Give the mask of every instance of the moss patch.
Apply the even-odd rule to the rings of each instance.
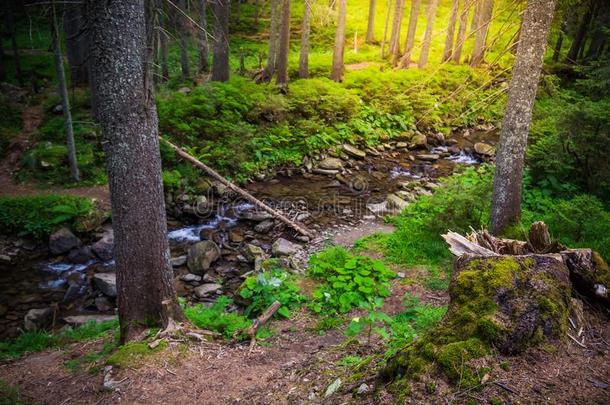
[[[136,367],[141,366],[146,358],[159,352],[167,347],[166,341],[162,341],[155,349],[150,349],[147,342],[134,342],[126,344],[118,348],[118,350],[107,359],[107,364],[124,368],[129,367]]]

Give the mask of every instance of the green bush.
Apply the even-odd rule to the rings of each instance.
[[[0,197],[0,233],[41,238],[47,236],[60,227],[65,226],[76,227],[79,221],[83,220],[93,212],[93,203],[91,199],[81,197],[69,196],[50,195],[46,196],[22,197]]]
[[[1,94],[0,97],[0,157],[4,156],[5,153],[8,146],[16,134],[20,131],[22,123],[21,116],[21,111],[8,96]]]
[[[185,315],[194,325],[200,328],[217,332],[221,334],[225,339],[229,340],[235,338],[244,339],[248,336],[236,336],[236,333],[245,329],[251,325],[251,321],[245,316],[232,312],[226,312],[227,308],[233,302],[229,297],[221,296],[211,306],[207,307],[202,304],[197,304],[192,306],[188,306],[184,308]]]
[[[245,315],[250,316],[256,316],[262,314],[274,301],[279,301],[281,306],[276,313],[288,319],[291,309],[297,308],[304,299],[293,277],[285,271],[277,269],[272,270],[263,272],[247,277],[239,290],[239,294],[242,298],[246,299],[249,303],[245,311]]]

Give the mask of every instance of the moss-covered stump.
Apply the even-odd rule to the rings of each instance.
[[[590,249],[571,249],[560,252],[570,272],[570,277],[575,288],[583,295],[596,299],[610,309],[610,271],[608,265],[600,255]]]
[[[476,360],[496,351],[510,355],[517,354],[530,347],[545,343],[555,343],[566,337],[567,323],[571,301],[569,272],[560,255],[488,256],[463,256],[455,260],[455,269],[449,290],[451,300],[447,314],[439,326],[406,348],[388,362],[388,366],[382,372],[382,377],[387,380],[403,377],[416,379],[438,366],[451,381],[463,387],[477,385],[484,373],[488,371],[485,362]]]

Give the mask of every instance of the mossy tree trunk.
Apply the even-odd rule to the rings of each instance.
[[[403,14],[404,8],[404,4],[405,0],[395,0],[395,4],[394,11],[392,27],[389,43],[389,49],[388,53],[393,60],[395,60],[397,55],[400,53],[400,34],[402,23]]]
[[[85,26],[85,10],[82,4],[67,4],[64,6],[63,19],[63,26],[65,37],[66,53],[70,70],[70,80],[73,85],[87,85],[89,77],[88,68],[88,33]]]
[[[214,23],[214,42],[212,76],[211,80],[224,82],[229,80],[230,73],[229,70],[229,26],[230,0],[215,0],[214,5],[214,14],[215,18]]]
[[[455,28],[459,6],[460,0],[452,0],[452,5],[448,24],[447,29],[445,45],[443,54],[442,59],[442,63],[450,60],[452,55],[453,49],[454,36]]]
[[[392,0],[388,0],[387,4],[386,17],[384,27],[384,31],[381,46],[381,52],[380,57],[383,59],[385,56],[385,48],[387,40],[387,35],[389,26],[389,22],[391,13],[391,8]]]
[[[156,3],[157,18],[158,24],[159,58],[161,70],[161,80],[165,81],[169,80],[168,48],[167,37],[167,18],[165,4],[165,0],[157,0]]]
[[[265,68],[265,77],[269,80],[274,75],[276,67],[276,57],[279,33],[280,4],[281,0],[270,0],[271,8],[270,15],[269,38],[268,47],[267,64]]]
[[[128,0],[108,2],[89,0],[91,40],[91,67],[93,71],[93,84],[100,100],[98,113],[103,135],[109,184],[114,234],[114,254],[116,266],[121,343],[137,339],[145,329],[155,325],[162,327],[186,320],[176,298],[168,243],[158,138],[157,117],[152,82],[152,10],[145,11],[145,0]]]
[[[179,22],[178,25],[179,29],[180,41],[180,55],[182,78],[186,79],[190,77],[190,71],[188,51],[188,47],[190,34],[189,29],[189,22],[187,18],[188,12],[185,0],[179,0],[178,4],[180,9],[177,13],[176,17]]]
[[[565,60],[568,63],[576,63],[579,55],[586,41],[586,35],[591,21],[593,17],[594,6],[595,4],[595,0],[587,0],[587,6],[585,12],[582,17],[578,26],[577,31],[572,42]]]
[[[421,0],[412,0],[411,5],[409,23],[407,32],[407,36],[405,42],[405,50],[400,62],[400,68],[409,68],[412,58],[412,53],[415,39],[415,35],[417,27],[417,21],[419,16],[419,12]]]
[[[374,41],[374,32],[375,14],[376,0],[370,0],[369,3],[369,9],[367,29],[366,39],[366,43],[372,44]]]
[[[493,0],[481,0],[478,16],[477,28],[475,32],[475,41],[470,65],[474,67],[479,66],[482,62],[483,64],[486,47],[486,42],[493,11]]]
[[[347,0],[338,0],[338,22],[336,32],[332,66],[331,79],[337,82],[342,82],[344,70],[344,62],[343,62],[345,42],[346,14],[346,6]]]
[[[420,57],[418,63],[418,68],[424,68],[427,64],[429,53],[432,37],[433,26],[437,8],[438,0],[431,0],[428,5],[427,14],[427,24],[421,51]]]
[[[299,66],[299,78],[307,78],[309,75],[308,66],[309,52],[310,20],[309,22],[311,7],[311,0],[304,0],[304,11],[302,24],[301,41],[300,45]]]
[[[491,222],[491,232],[496,235],[520,217],[521,188],[525,149],[531,117],[547,42],[548,33],[552,22],[555,4],[554,0],[529,1],[524,13],[521,36],[511,79],[496,159],[496,167],[492,199]]]
[[[199,26],[200,24],[199,33],[199,73],[209,73],[209,44],[208,37],[207,14],[207,0],[199,0]]]
[[[291,7],[290,0],[283,0],[279,43],[277,69],[277,84],[281,87],[286,87],[288,80],[288,59],[290,35],[290,9]]]
[[[474,0],[464,0],[463,9],[460,15],[459,27],[454,50],[452,54],[452,60],[456,63],[460,62],[463,46],[465,42],[466,38],[469,12]]]

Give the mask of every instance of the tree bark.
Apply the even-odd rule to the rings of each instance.
[[[106,2],[89,0],[92,10],[89,26],[92,34],[92,66],[94,82],[100,100],[99,113],[107,162],[114,234],[114,254],[116,266],[121,343],[133,340],[152,324],[164,327],[174,322],[187,322],[176,299],[168,243],[160,159],[156,110],[152,84],[151,56],[152,29],[145,29],[151,18],[151,12],[145,12],[145,0],[129,0]]]
[[[460,20],[456,42],[454,52],[453,50],[452,58],[455,63],[459,63],[464,43],[466,39],[468,20],[469,11],[471,7],[473,0],[464,0],[463,10],[460,15]]]
[[[421,51],[420,57],[418,63],[418,68],[423,68],[426,66],[428,59],[430,47],[432,36],[433,26],[437,8],[438,0],[431,0],[428,6],[427,13],[427,24]]]
[[[558,62],[560,58],[561,51],[564,37],[563,32],[563,30],[561,30],[558,35],[558,36],[554,49],[552,60],[554,62]]]
[[[540,0],[528,2],[523,18],[521,41],[518,46],[517,54],[510,84],[507,104],[503,121],[496,161],[496,169],[492,199],[491,222],[491,232],[496,235],[520,217],[521,186],[525,148],[527,144],[528,129],[531,122],[532,112],[539,80],[549,30],[552,22],[555,0]]]
[[[179,7],[182,12],[177,13],[177,18],[179,22],[180,42],[180,55],[182,78],[186,79],[190,77],[190,72],[188,52],[188,46],[190,33],[189,32],[189,24],[187,19],[184,14],[187,14],[186,0],[179,0]]]
[[[473,48],[473,52],[470,65],[474,67],[478,66],[483,63],[486,46],[486,41],[493,10],[493,0],[481,0],[479,16],[477,25],[477,29],[475,33],[475,43]]]
[[[169,80],[168,50],[167,37],[167,33],[164,31],[167,29],[166,18],[166,14],[164,4],[165,4],[164,0],[157,0],[157,17],[159,28],[158,27],[159,52],[159,56],[161,68],[161,77],[163,82]]]
[[[25,85],[24,84],[24,80],[23,73],[21,67],[20,55],[17,44],[16,37],[16,32],[14,18],[11,1],[6,1],[5,6],[5,22],[8,33],[10,37],[13,54],[12,56],[14,60],[15,66],[15,77],[21,86]]]
[[[302,25],[301,39],[299,61],[299,78],[307,78],[309,75],[308,68],[309,46],[310,24],[309,20],[311,5],[311,0],[304,0],[304,11]]]
[[[369,3],[369,9],[367,29],[366,39],[366,43],[372,44],[374,41],[374,32],[375,12],[376,0],[370,0]]]
[[[383,59],[385,56],[385,47],[387,38],[387,34],[389,26],[389,23],[391,11],[391,4],[392,0],[388,0],[387,7],[386,17],[385,21],[383,39],[382,38],[381,49],[381,53],[380,57]]]
[[[282,17],[280,31],[279,45],[277,67],[277,84],[282,87],[287,85],[288,79],[288,58],[290,35],[290,0],[283,0],[282,11]]]
[[[396,0],[395,3],[393,19],[392,28],[389,44],[389,49],[388,53],[394,60],[396,55],[398,55],[400,51],[400,34],[402,23],[403,14],[404,8],[404,4],[405,0]]]
[[[405,51],[401,59],[400,64],[400,68],[409,68],[412,58],[412,53],[415,39],[415,35],[417,26],[417,22],[419,15],[421,0],[412,0],[407,35],[405,42]]]
[[[278,21],[280,13],[280,0],[270,0],[271,5],[270,20],[269,34],[268,57],[267,64],[265,68],[265,76],[269,81],[275,72],[276,64],[276,57],[279,33],[279,25]]]
[[[452,0],[452,5],[448,24],[445,45],[443,54],[442,58],[442,62],[446,62],[450,60],[452,56],[453,48],[454,33],[459,6],[460,0]]]
[[[76,155],[72,120],[67,85],[66,81],[60,41],[60,34],[56,15],[55,4],[52,7],[52,38],[54,54],[55,67],[58,80],[58,87],[62,102],[62,106],[64,119],[64,130],[66,138],[67,150],[71,176],[75,182],[80,181],[80,177]]]
[[[88,34],[85,26],[84,9],[83,4],[67,4],[64,6],[63,21],[63,25],[65,37],[66,51],[70,69],[70,78],[72,85],[87,85],[89,77],[88,68]]]
[[[335,42],[333,53],[333,57],[331,79],[337,82],[341,82],[343,78],[344,68],[344,64],[343,59],[344,55],[345,39],[346,13],[346,0],[339,0],[338,13],[338,22],[336,31]]]
[[[212,77],[211,80],[223,82],[229,80],[229,41],[228,43],[229,28],[230,0],[216,0],[214,4],[215,23],[214,26],[214,51]]]
[[[199,72],[200,74],[209,72],[209,46],[208,37],[207,14],[207,0],[200,0],[199,3],[199,17],[200,22],[199,37]]]
[[[258,25],[259,21],[260,5],[260,1],[262,0],[255,0],[254,19],[254,24],[257,25]]]

